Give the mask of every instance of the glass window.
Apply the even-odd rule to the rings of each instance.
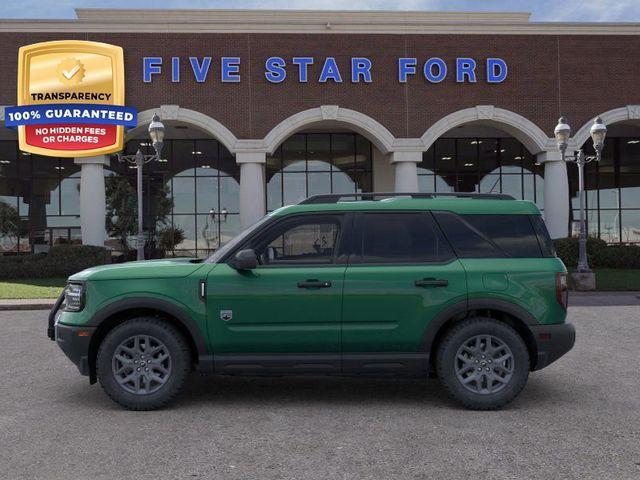
[[[363,192],[372,191],[372,170],[371,143],[365,138],[355,133],[301,133],[292,136],[283,143],[273,155],[267,157],[265,172],[266,180],[267,211],[272,211],[280,206],[298,203],[309,196],[317,194]]]
[[[319,171],[328,172],[331,168],[331,142],[329,134],[311,134],[306,136],[307,140],[306,148],[307,168],[308,171]],[[353,152],[351,151],[350,161],[349,166],[351,166],[353,162]],[[340,162],[341,158],[337,160]]]
[[[294,221],[292,226],[288,221],[284,227],[275,227],[277,233],[269,239],[265,245],[256,251],[260,259],[260,263],[266,265],[289,264],[321,264],[332,263],[337,244],[340,227],[338,220],[325,218],[321,220],[309,219]]]
[[[626,210],[622,212],[621,222],[622,240],[625,243],[640,243],[640,210]]]
[[[534,228],[535,229],[543,256],[547,257],[551,257],[556,256],[555,247],[553,241],[550,236],[547,229],[542,216],[538,215],[533,215],[529,217]]]
[[[192,140],[172,140],[172,159],[171,166],[172,170],[176,176],[193,176],[195,172],[194,169],[194,157],[196,157],[195,142]]]
[[[378,213],[364,214],[362,221],[361,251],[360,255],[362,263],[417,263],[444,262],[454,258],[453,252],[430,214],[422,212],[416,213],[397,213]]]
[[[173,208],[174,213],[195,213],[195,182],[194,178],[183,177],[175,177],[172,182]]]
[[[504,251],[508,256],[518,258],[536,258],[541,256],[541,250],[536,232],[528,215],[505,215],[501,214],[495,215],[473,215],[463,215],[462,218],[478,231],[493,242],[498,247]]]
[[[433,212],[436,218],[454,249],[458,256],[462,258],[496,258],[505,257],[504,252],[496,246],[483,234],[473,227],[459,216],[450,212]]]

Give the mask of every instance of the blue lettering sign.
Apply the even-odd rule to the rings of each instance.
[[[152,75],[159,74],[161,73],[162,57],[143,57],[143,83],[152,83]]]
[[[507,63],[503,59],[499,58],[487,58],[487,83],[501,83],[506,79],[508,71]]]
[[[291,60],[294,65],[298,65],[299,75],[299,82],[303,83],[307,83],[308,79],[308,66],[314,63],[313,57],[295,57]]]
[[[456,58],[456,82],[461,83],[465,83],[465,77],[467,77],[469,82],[474,83],[476,82],[476,73],[475,75],[476,62],[471,58]]]
[[[433,57],[425,62],[424,69],[424,75],[427,80],[432,83],[438,83],[444,80],[447,74],[447,67],[445,63],[442,59],[437,57]],[[433,71],[434,67],[437,67],[439,73],[435,74]]]
[[[205,82],[210,67],[211,61],[211,57],[204,57],[201,65],[196,57],[189,57],[190,62],[194,75],[196,82],[201,83]]]
[[[172,57],[172,76],[171,81],[174,83],[179,83],[180,81],[180,61],[179,57]]]
[[[361,76],[365,83],[371,83],[372,81],[371,71],[372,63],[370,59],[362,57],[355,57],[351,59],[351,83],[359,83]]]
[[[338,66],[334,57],[327,57],[324,64],[320,75],[319,82],[322,83],[326,83],[330,79],[334,80],[337,83],[342,83],[342,79],[339,70]]]
[[[280,83],[285,80],[286,76],[286,71],[284,67],[286,66],[286,62],[280,57],[271,57],[266,60],[265,65],[266,70],[265,75],[267,80],[273,83]]]
[[[399,58],[398,63],[399,67],[398,72],[398,78],[400,83],[406,83],[408,74],[413,75],[416,73],[416,69],[417,59],[415,58]]]
[[[239,72],[240,61],[240,57],[221,57],[221,81],[224,83],[237,83],[241,80]]]

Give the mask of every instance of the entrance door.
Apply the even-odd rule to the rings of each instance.
[[[354,232],[360,238],[352,243],[358,246],[350,259],[345,276],[343,307],[343,370],[348,371],[425,369],[427,356],[419,350],[423,334],[431,319],[448,306],[466,299],[467,289],[464,269],[444,237],[430,212],[408,212],[362,213],[357,216]]]
[[[282,367],[319,368],[319,371],[339,369],[341,307],[344,276],[346,265],[338,262],[338,254],[343,237],[344,215],[306,214],[281,220],[241,248],[255,249],[260,265],[252,271],[237,271],[225,264],[217,265],[209,275],[207,283],[207,304],[210,334],[216,355],[216,368],[254,368]]]

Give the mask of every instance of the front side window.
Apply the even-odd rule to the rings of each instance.
[[[287,222],[270,230],[267,234],[254,248],[262,265],[280,265],[325,264],[332,263],[338,242],[340,230],[340,224],[337,218],[324,217],[320,219],[303,219]]]
[[[400,213],[372,213],[362,214],[361,243],[359,255],[361,263],[416,263],[445,262],[454,258],[454,253],[429,213],[422,212]]]

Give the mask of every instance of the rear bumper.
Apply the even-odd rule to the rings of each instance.
[[[56,342],[66,355],[78,368],[81,374],[86,376],[90,374],[89,361],[88,356],[90,343],[92,336],[96,329],[95,327],[82,327],[66,325],[58,323],[55,326],[55,338]]]
[[[558,359],[573,348],[575,341],[575,327],[568,323],[553,325],[540,325],[530,326],[530,328],[535,340],[537,349],[537,360],[533,370],[538,370],[544,368]]]

